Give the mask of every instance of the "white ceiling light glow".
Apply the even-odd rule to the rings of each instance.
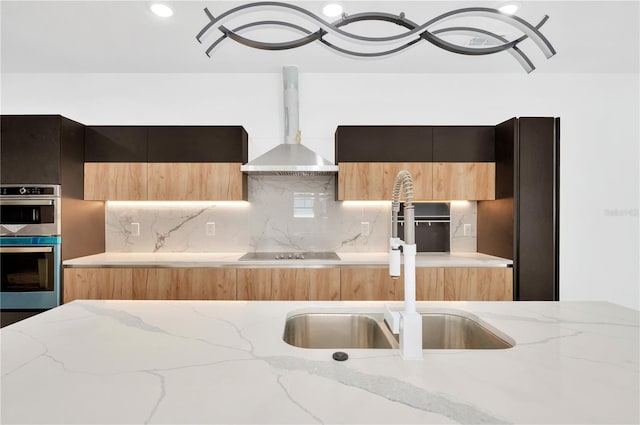
[[[151,11],[156,15],[160,17],[166,18],[172,16],[174,13],[173,9],[168,6],[168,5],[160,3],[155,3],[150,6]]]
[[[324,6],[322,11],[325,16],[331,17],[335,17],[340,16],[343,12],[343,8],[341,4],[335,3],[329,3]]]
[[[498,9],[500,12],[511,15],[515,13],[519,8],[518,4],[513,3],[509,3],[504,5]]]

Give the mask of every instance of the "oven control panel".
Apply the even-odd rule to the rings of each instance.
[[[59,185],[26,186],[10,185],[2,185],[0,188],[0,196],[59,196],[60,192]]]

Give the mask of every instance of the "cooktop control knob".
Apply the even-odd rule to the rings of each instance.
[[[25,187],[21,187],[19,190],[19,194],[23,195],[27,193],[27,189]]]

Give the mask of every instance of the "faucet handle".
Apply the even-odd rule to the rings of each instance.
[[[384,304],[384,320],[388,325],[392,333],[399,334],[400,330],[400,312],[391,310],[388,304]]]
[[[389,253],[389,275],[394,279],[399,279],[401,272],[401,251],[399,246],[396,247],[392,246]]]

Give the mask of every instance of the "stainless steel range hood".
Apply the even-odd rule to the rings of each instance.
[[[332,175],[338,172],[338,167],[300,143],[298,96],[298,71],[296,66],[285,66],[283,70],[284,100],[285,134],[284,143],[279,145],[241,167],[242,172],[253,174],[272,175],[291,175],[295,176],[306,175]]]

